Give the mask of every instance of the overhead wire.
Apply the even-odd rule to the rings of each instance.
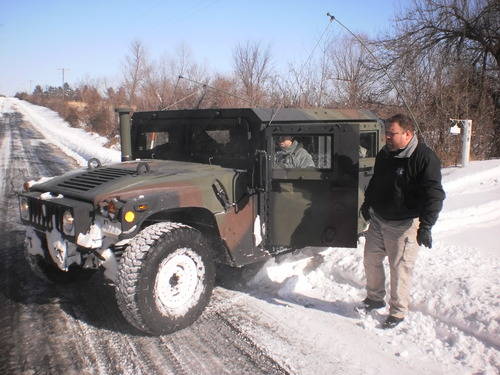
[[[418,132],[422,138],[424,138],[417,120],[413,112],[395,83],[389,74],[387,70],[376,56],[359,37],[355,34],[346,26],[342,23],[335,17],[328,12],[327,11],[327,16],[329,17],[331,22],[335,21],[342,27],[352,35],[361,45],[373,58],[377,63],[387,77],[399,96],[402,100],[410,115],[413,121]]]

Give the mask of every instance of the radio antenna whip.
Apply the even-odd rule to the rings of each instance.
[[[388,73],[387,69],[383,65],[379,60],[366,45],[361,38],[360,38],[355,34],[346,26],[342,23],[335,17],[328,12],[326,15],[329,17],[331,22],[335,21],[355,38],[365,49],[374,59],[383,71],[398,94],[401,98],[404,104],[411,116],[415,124],[418,131],[423,139],[423,135],[421,131],[418,123],[412,111],[406,101],[404,97],[393,80]]]
[[[173,103],[172,103],[166,107],[162,108],[161,111],[164,111],[169,109],[181,102],[182,102],[195,95],[199,93],[200,87],[193,92],[176,101]]]
[[[232,96],[238,99],[251,104],[251,101],[241,97],[237,95],[222,89],[216,88],[207,84],[202,83],[192,79],[180,75],[179,74],[178,79],[183,79],[203,87],[205,89],[209,89],[214,91],[223,93],[227,95]]]
[[[319,45],[322,39],[323,39],[329,28],[333,22],[334,18],[330,18],[330,21],[325,28],[316,43],[306,59],[301,66],[298,73],[299,78],[299,80],[302,75],[302,73],[305,67],[310,61],[316,49]],[[276,108],[276,109],[273,113],[269,122],[266,127],[270,126],[271,124],[274,120],[279,112],[283,107],[283,100]],[[302,92],[303,88],[299,81],[300,91],[301,89]]]

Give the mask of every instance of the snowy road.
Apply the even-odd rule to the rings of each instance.
[[[76,166],[73,161],[50,144],[16,112],[5,113],[0,120],[1,157],[0,166],[2,173],[0,216],[0,374],[170,374],[284,374],[289,373],[260,348],[227,317],[226,311],[232,309],[231,298],[237,298],[237,293],[226,292],[221,288],[216,289],[214,302],[203,316],[195,325],[176,334],[158,338],[145,336],[131,328],[122,317],[117,309],[112,286],[106,285],[102,275],[95,275],[91,281],[70,286],[60,286],[48,285],[35,278],[23,260],[23,227],[19,224],[16,191],[28,177],[50,176],[62,173]]]
[[[109,151],[69,129],[52,111],[10,98],[0,99],[0,374],[76,373],[81,374],[284,374],[498,374],[500,370],[500,241],[500,160],[473,162],[467,169],[453,168],[442,170],[447,198],[443,212],[434,230],[433,250],[421,249],[415,271],[415,279],[409,316],[399,327],[388,331],[378,328],[388,312],[384,309],[362,318],[354,310],[354,305],[365,297],[361,242],[357,249],[306,249],[299,253],[240,270],[222,270],[211,302],[204,314],[194,325],[172,335],[156,338],[145,336],[128,325],[117,310],[112,286],[98,273],[90,281],[68,286],[50,286],[37,280],[29,271],[21,255],[24,230],[20,223],[15,193],[26,179],[59,174],[74,167],[91,154],[116,160],[117,151]]]

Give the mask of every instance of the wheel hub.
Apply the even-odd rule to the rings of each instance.
[[[197,302],[203,290],[203,280],[205,271],[202,260],[198,254],[192,250],[187,248],[181,248],[172,253],[160,263],[155,283],[155,298],[158,309],[164,314],[173,315],[182,314]]]

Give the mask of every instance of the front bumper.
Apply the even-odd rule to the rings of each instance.
[[[54,197],[47,193],[33,192],[19,193],[20,207],[24,204],[26,210],[21,215],[21,222],[27,226],[25,244],[28,253],[35,256],[50,257],[60,270],[68,271],[70,266],[74,264],[87,268],[96,268],[101,265],[105,267],[109,279],[114,280],[115,271],[117,266],[116,259],[109,247],[117,242],[121,232],[121,226],[119,222],[113,222],[96,213],[92,204],[71,199],[60,196]],[[74,227],[70,234],[64,233],[63,228],[63,214],[69,211],[74,219]]]

